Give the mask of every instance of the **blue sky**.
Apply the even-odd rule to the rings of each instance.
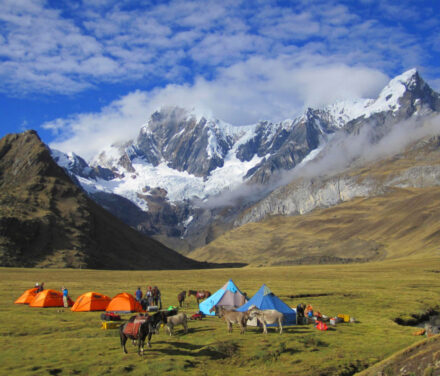
[[[197,113],[218,118],[236,125],[248,124],[265,119],[275,121],[295,117],[307,106],[317,107],[340,100],[361,97],[375,97],[391,77],[415,67],[433,88],[440,90],[440,1],[388,1],[384,0],[334,1],[238,1],[172,1],[90,0],[86,1],[58,0],[0,0],[0,137],[8,133],[36,129],[45,142],[64,151],[74,151],[87,158],[114,141],[134,136],[153,111],[167,105],[177,105],[192,109]]]

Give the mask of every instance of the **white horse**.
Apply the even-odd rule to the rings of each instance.
[[[284,320],[284,315],[280,312],[272,309],[266,310],[261,310],[255,307],[256,306],[251,306],[248,311],[250,319],[257,318],[263,325],[263,330],[264,334],[267,334],[267,324],[273,324],[277,323],[279,328],[280,334],[282,334],[283,327],[282,324]]]

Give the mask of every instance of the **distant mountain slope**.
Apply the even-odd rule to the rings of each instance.
[[[361,262],[414,255],[439,253],[440,231],[440,137],[433,137],[416,142],[403,153],[356,168],[348,170],[341,174],[323,179],[316,178],[310,183],[315,189],[308,188],[302,193],[298,191],[298,182],[282,188],[273,199],[274,206],[255,222],[244,224],[226,233],[207,245],[190,253],[190,257],[200,260],[215,262],[226,260],[230,262],[239,262],[243,260],[252,265],[283,265],[292,264]],[[305,200],[298,199],[296,209],[305,208],[315,200],[329,200],[326,209],[315,209],[307,214],[292,216],[276,215],[276,208],[289,211],[287,201],[294,202],[288,197],[297,195]],[[357,192],[355,196],[345,202],[341,198],[347,190]],[[351,185],[341,183],[343,179],[349,180]],[[316,197],[306,195],[315,192]],[[336,199],[330,204],[332,195]],[[255,214],[257,209],[251,209]]]
[[[182,256],[158,242],[142,235],[119,220],[95,203],[79,188],[72,182],[63,169],[54,162],[48,149],[40,140],[35,131],[28,131],[22,134],[10,134],[0,140],[0,266],[53,267],[77,267],[119,269],[184,269],[208,266]]]
[[[249,223],[224,234],[209,244],[190,253],[189,256],[200,261],[219,262],[244,262],[256,266],[303,264],[315,264],[363,262],[421,254],[439,253],[440,231],[438,224],[440,220],[440,187],[421,189],[396,189],[385,195],[372,198],[357,199],[326,209],[318,209],[306,215],[290,217],[277,216],[255,223]]]
[[[364,184],[354,184],[350,176],[343,176],[336,181],[328,180],[327,187],[314,183],[313,176],[330,175],[342,170],[354,163],[373,160],[378,152],[378,145],[390,155],[401,151],[393,147],[398,141],[419,132],[413,127],[406,134],[402,125],[407,122],[420,122],[424,119],[440,114],[440,95],[430,88],[414,68],[391,80],[375,99],[355,99],[338,103],[319,109],[308,108],[299,116],[279,122],[262,121],[257,124],[242,126],[233,126],[217,119],[207,118],[177,107],[164,108],[152,114],[135,139],[113,144],[100,152],[89,164],[73,153],[64,154],[53,150],[53,157],[88,193],[91,198],[134,228],[182,252],[187,252],[208,243],[227,230],[252,221],[259,221],[270,215],[292,215],[305,213],[316,208],[334,205],[352,198],[380,193],[381,188]],[[299,193],[292,195],[292,188],[298,188]]]

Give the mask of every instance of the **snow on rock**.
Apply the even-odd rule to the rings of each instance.
[[[315,111],[309,110],[295,119],[287,119],[279,123],[262,122],[250,125],[235,126],[208,116],[195,110],[189,111],[180,108],[178,114],[184,115],[184,120],[195,119],[197,124],[203,120],[208,136],[206,151],[207,158],[217,158],[223,162],[223,166],[210,171],[207,176],[196,176],[184,171],[179,171],[168,166],[168,161],[156,150],[153,142],[149,147],[149,152],[157,156],[156,166],[139,157],[136,142],[131,141],[124,144],[113,145],[103,150],[92,162],[92,166],[103,166],[118,172],[112,180],[78,178],[83,188],[90,192],[103,191],[120,195],[132,201],[144,210],[148,209],[142,195],[148,194],[146,187],[161,187],[167,191],[167,197],[172,203],[196,197],[203,200],[216,195],[227,189],[231,190],[241,185],[248,171],[258,165],[264,157],[259,157],[250,150],[249,161],[240,161],[237,156],[240,146],[245,145],[254,139],[271,147],[276,135],[282,130],[289,132],[302,120],[307,120],[308,113],[311,111],[317,116],[317,124],[324,136],[316,149],[310,151],[309,155],[304,158],[298,167],[302,167],[307,163],[317,157],[326,142],[331,139],[331,134],[325,135],[325,129],[321,128],[321,121],[331,123],[334,128],[343,128],[349,121],[362,117],[367,118],[376,113],[386,111],[397,111],[400,105],[398,100],[417,83],[417,70],[411,69],[390,81],[376,99],[357,99],[342,101]],[[77,161],[77,155],[52,152],[60,166],[70,170]],[[140,134],[153,136],[149,121],[140,129]],[[172,140],[181,135],[186,130],[182,124],[182,129],[176,128],[175,133],[170,139]],[[121,162],[122,156],[134,170],[128,171]],[[173,113],[173,108],[167,112]],[[163,147],[169,146],[170,142]]]

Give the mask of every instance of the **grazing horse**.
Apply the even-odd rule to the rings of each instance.
[[[281,335],[283,329],[282,324],[284,320],[284,315],[280,312],[273,309],[265,310],[260,310],[254,306],[251,306],[248,311],[250,315],[249,318],[252,319],[256,317],[263,325],[263,330],[264,334],[267,334],[267,324],[273,324],[277,323],[279,328],[280,333]]]
[[[182,308],[183,303],[186,297],[186,291],[184,291],[180,292],[177,296],[178,302],[180,307]]]
[[[240,334],[244,334],[246,328],[247,322],[250,316],[249,312],[242,312],[231,310],[227,310],[222,307],[218,308],[218,313],[219,317],[224,319],[227,324],[229,334],[230,333],[232,333],[232,325],[237,323],[240,327]]]
[[[141,314],[136,316],[132,316],[129,321],[120,327],[120,337],[121,345],[125,354],[127,353],[126,346],[126,342],[128,338],[138,341],[138,355],[143,355],[144,351],[144,345],[146,337],[148,336],[147,346],[151,347],[150,341],[153,333],[158,333],[158,328],[161,322],[166,323],[167,319],[166,315],[162,312],[158,312],[158,313],[151,316]]]
[[[198,305],[199,303],[199,301],[207,298],[211,296],[211,292],[204,290],[198,290],[200,291],[192,290],[188,290],[188,297],[192,295],[193,296],[196,298],[197,302]]]

